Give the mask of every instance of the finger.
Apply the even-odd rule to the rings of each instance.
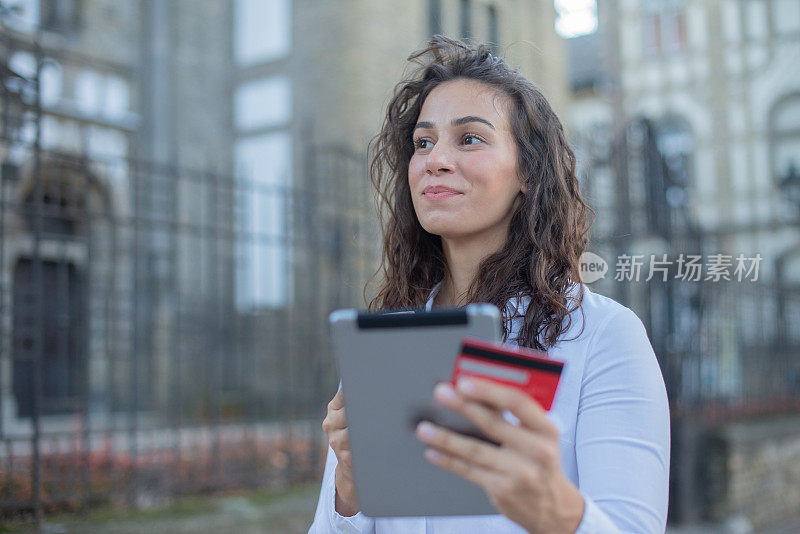
[[[547,418],[546,413],[539,403],[523,392],[516,388],[497,384],[487,380],[472,378],[465,378],[458,381],[457,392],[469,399],[478,401],[498,410],[506,410],[511,412],[519,419],[522,426],[550,437],[558,438],[558,428]]]
[[[472,463],[489,470],[501,472],[511,472],[519,463],[520,459],[518,455],[508,450],[504,450],[480,440],[462,435],[426,421],[422,421],[417,427],[417,436],[422,442],[439,451]]]
[[[340,409],[329,412],[328,417],[330,418],[334,428],[346,428],[347,426],[346,415],[345,408]]]
[[[345,429],[341,429],[335,431],[331,433],[329,438],[329,442],[331,446],[335,451],[348,450],[350,449],[349,440],[349,432]]]
[[[344,406],[343,394],[343,390],[341,389],[337,391],[337,392],[329,403],[328,405],[329,409],[334,410],[338,410],[343,408]]]
[[[509,448],[522,452],[530,450],[535,444],[532,440],[535,436],[530,430],[516,426],[506,420],[500,411],[478,402],[469,400],[454,390],[449,383],[439,383],[433,392],[437,400],[449,408],[461,414],[472,422],[487,436],[497,442],[503,444]]]
[[[443,405],[459,413],[474,423],[486,435],[498,443],[509,444],[514,443],[521,439],[519,433],[520,429],[505,420],[501,412],[482,404],[468,400],[457,392],[447,383],[440,383],[434,389],[434,397]]]
[[[322,426],[323,431],[330,436],[334,432],[342,430],[347,428],[347,424],[344,412],[344,410],[329,412],[323,421]]]
[[[482,487],[486,490],[496,484],[501,476],[495,473],[490,470],[456,456],[448,454],[433,448],[427,448],[424,453],[425,458],[431,463],[436,466],[459,475],[468,480]]]
[[[558,463],[558,435],[551,436],[536,432],[524,427],[511,424],[502,416],[480,404],[470,401],[465,401],[462,413],[475,424],[485,435],[502,444],[502,448],[515,452],[526,464],[532,460],[536,464],[543,467],[549,468]],[[509,472],[514,473],[519,464],[515,463],[511,467]]]

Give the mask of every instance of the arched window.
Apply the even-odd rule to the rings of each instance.
[[[23,217],[27,221],[29,230],[34,231],[37,227],[35,219],[40,211],[42,216],[40,230],[46,234],[65,237],[79,234],[88,220],[86,201],[92,196],[105,195],[105,191],[99,191],[92,176],[79,158],[69,155],[50,154],[40,163],[41,205],[36,206],[37,200],[35,192],[35,177],[30,163],[19,188],[19,197],[23,206]],[[100,206],[105,206],[105,199],[102,199]]]
[[[101,263],[105,253],[98,247],[93,248],[94,259],[78,259],[49,252],[38,257],[27,252],[14,261],[11,271],[11,339],[13,392],[17,405],[17,416],[25,418],[35,414],[61,414],[74,412],[86,398],[88,363],[87,314],[90,295],[87,262]],[[84,160],[71,154],[48,152],[40,155],[37,162],[29,161],[23,165],[17,192],[21,217],[31,238],[38,231],[39,238],[51,245],[58,244],[65,247],[47,247],[51,250],[66,251],[68,244],[83,244],[91,236],[95,243],[100,242],[99,226],[111,210],[110,192]],[[37,372],[41,386],[41,404],[36,404],[32,387]],[[41,358],[39,367],[33,365],[37,358]]]

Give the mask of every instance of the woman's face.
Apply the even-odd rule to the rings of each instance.
[[[409,164],[408,176],[413,205],[422,227],[428,232],[453,241],[478,239],[483,242],[497,244],[505,241],[512,213],[512,205],[518,194],[525,192],[525,184],[517,178],[517,151],[506,109],[506,97],[488,86],[473,80],[458,79],[443,83],[432,90],[424,102],[413,135],[415,149]]]

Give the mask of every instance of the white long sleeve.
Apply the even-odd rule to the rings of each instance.
[[[670,454],[670,428],[668,400],[660,369],[643,325],[637,316],[627,308],[623,308],[607,319],[604,327],[600,328],[591,343],[584,370],[577,416],[575,447],[580,490],[587,504],[579,534],[614,532],[649,533],[664,532],[666,527]]]
[[[327,453],[326,464],[321,487],[320,495],[313,523],[309,530],[309,534],[325,534],[329,533],[356,534],[367,534],[375,532],[375,520],[364,515],[360,512],[351,517],[343,517],[335,511],[335,471],[337,463],[337,457],[329,445]]]

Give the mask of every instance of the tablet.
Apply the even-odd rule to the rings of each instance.
[[[501,338],[501,316],[498,308],[490,304],[470,304],[465,308],[410,312],[365,313],[352,309],[334,311],[329,317],[333,352],[339,366],[350,442],[356,491],[362,513],[372,517],[396,517],[498,514],[481,487],[431,464],[422,456],[425,446],[415,437],[415,427],[420,419],[435,419],[438,423],[457,428],[467,420],[433,401],[433,388],[437,382],[449,380],[464,337],[471,337],[498,342]]]

